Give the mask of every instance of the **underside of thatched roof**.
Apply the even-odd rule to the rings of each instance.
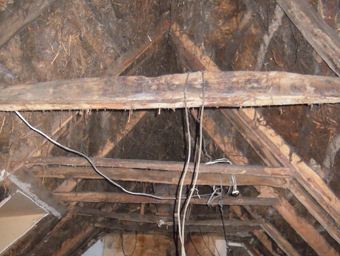
[[[340,79],[339,0],[277,0],[159,1],[85,0],[63,1],[42,0],[12,1],[0,0],[0,202],[10,201],[18,191],[49,213],[6,248],[1,255],[81,255],[97,241],[102,241],[108,255],[195,255],[217,255],[229,248],[234,249],[226,255],[340,255],[340,188],[339,125]],[[8,213],[6,217],[30,215],[25,207],[17,207],[20,214]],[[11,233],[12,229],[0,225],[0,237]],[[185,221],[183,234],[178,224],[178,217]],[[0,223],[7,221],[0,211]],[[180,190],[186,200],[179,200]],[[187,199],[192,191],[193,199]]]

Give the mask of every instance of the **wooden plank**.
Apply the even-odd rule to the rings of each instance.
[[[107,212],[100,210],[89,208],[76,207],[71,211],[75,215],[87,216],[98,217],[103,218],[116,219],[120,221],[128,221],[142,223],[152,223],[157,224],[164,223],[161,225],[166,225],[171,226],[175,224],[172,217],[152,215],[147,214],[143,215],[130,213],[129,214],[123,213],[111,212]],[[251,220],[247,221],[233,220],[232,221],[226,220],[224,224],[226,226],[230,226],[234,227],[241,226],[257,226],[263,224],[264,220],[261,219],[257,220]],[[190,226],[216,226],[218,227],[223,225],[220,219],[201,220],[200,221],[194,220],[187,220],[186,224]]]
[[[32,1],[23,1],[15,5],[16,9],[11,9],[8,11],[3,11],[0,16],[0,49],[15,35],[23,29],[27,25],[36,18],[47,9],[54,0],[34,0]]]
[[[340,40],[337,34],[322,18],[313,8],[306,0],[301,0],[297,1],[293,0],[276,0],[276,1],[284,11],[297,28],[298,28],[305,38],[312,46],[315,50],[335,73],[340,77]]]
[[[184,107],[184,89],[188,74],[174,74],[157,77],[122,77],[88,78],[54,81],[34,84],[14,85],[7,87],[2,86],[0,90],[0,111],[27,110],[99,109],[140,109],[179,108]],[[340,102],[340,78],[304,75],[282,72],[267,72],[237,71],[235,72],[200,72],[190,73],[187,83],[187,107],[198,107],[202,105],[202,91],[204,86],[205,96],[205,107],[228,107],[305,104],[334,103]]]
[[[99,202],[132,203],[140,203],[147,204],[145,203],[160,204],[174,204],[175,200],[171,199],[165,200],[158,200],[153,198],[147,197],[135,196],[124,193],[93,192],[70,192],[68,193],[56,193],[54,195],[62,201],[75,202]],[[240,198],[224,197],[222,201],[216,200],[210,203],[210,205],[216,205],[220,204],[225,205],[267,205],[271,206],[279,204],[279,200],[275,198],[244,197]],[[206,205],[208,198],[193,198],[190,203],[193,204]]]
[[[98,167],[102,167],[102,170],[111,171],[114,169],[124,168],[123,170],[129,171],[129,169],[165,171],[173,171],[181,173],[184,167],[184,162],[147,160],[133,159],[123,159],[101,158],[92,158],[93,163]],[[225,163],[221,163],[217,164],[202,164],[200,167],[200,173],[217,174],[225,174],[246,175],[268,177],[291,178],[292,175],[289,168],[283,167],[269,167],[257,165],[232,165]],[[46,178],[48,174],[48,169],[56,170],[52,172],[58,173],[56,172],[67,174],[67,171],[63,171],[62,168],[66,168],[65,170],[77,169],[78,168],[84,173],[86,169],[93,170],[89,168],[84,169],[79,167],[91,167],[86,159],[78,157],[46,157],[42,158],[38,157],[36,158],[31,158],[26,161],[27,166],[35,166],[33,169],[35,174],[43,177],[45,172]],[[189,163],[188,172],[194,172],[194,163]]]
[[[261,226],[264,230],[279,246],[288,256],[300,256],[300,255],[291,245],[279,232],[276,228],[275,228],[269,223],[264,223],[266,224],[262,224]]]
[[[294,207],[285,199],[281,197],[280,200],[281,204],[278,206],[273,206],[280,214],[303,239],[320,255],[340,255],[335,250],[335,249],[330,246],[323,236],[320,235],[317,230],[303,218],[296,215]],[[258,189],[261,194],[260,196],[267,197],[276,197],[275,192],[272,188],[266,187],[258,187]]]

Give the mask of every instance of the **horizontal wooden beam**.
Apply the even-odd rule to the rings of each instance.
[[[181,172],[177,171],[165,171],[149,170],[126,168],[99,168],[100,171],[112,180],[121,181],[125,181],[146,182],[151,183],[170,184],[177,185],[181,176]],[[54,178],[92,179],[104,179],[99,175],[90,167],[67,167],[63,166],[59,167],[53,167],[45,168],[41,166],[35,166],[30,169],[36,177],[47,178],[47,177]],[[240,174],[235,175],[237,180],[237,184],[241,186],[244,185],[258,185],[278,187],[286,187],[286,180],[281,178],[277,178],[262,176],[255,176]],[[204,173],[202,172],[198,178],[197,185],[220,185],[219,175],[220,175],[224,186],[229,186],[230,181],[229,175],[214,173]],[[188,174],[184,182],[185,185],[191,184],[192,172],[191,175]]]
[[[322,15],[318,14],[307,0],[301,0],[297,1],[293,0],[276,0],[276,1],[294,24],[300,31],[303,35],[306,40],[310,43],[315,50],[335,73],[340,77],[340,40],[335,30],[332,29],[321,16]]]
[[[109,212],[104,211],[96,209],[89,208],[75,207],[71,212],[75,215],[87,216],[105,218],[112,219],[116,219],[120,221],[127,221],[143,223],[151,223],[171,226],[174,225],[174,220],[172,217],[152,215],[143,215],[130,213],[130,214],[125,213]],[[265,220],[259,219],[257,220],[250,220],[246,221],[236,220],[225,220],[224,223],[225,226],[231,226],[235,227],[242,226],[258,226],[264,223]],[[221,219],[214,219],[212,220],[199,220],[201,221],[193,220],[187,220],[186,223],[189,226],[211,226],[222,227],[223,225]]]
[[[289,168],[281,167],[270,167],[255,165],[249,165],[245,166],[241,165],[231,165],[226,163],[210,164],[202,164],[200,166],[200,173],[204,173],[245,175],[265,177],[291,178],[291,172]],[[109,168],[140,169],[166,171],[173,171],[182,172],[184,166],[184,162],[166,161],[143,160],[139,159],[123,159],[101,158],[92,158],[93,163],[98,167]],[[84,158],[76,157],[38,157],[27,159],[26,165],[37,165],[44,166],[51,165],[60,167],[67,166],[76,168],[79,167],[90,167],[89,163]],[[194,168],[194,163],[189,164],[188,172],[193,172]]]
[[[153,198],[130,195],[125,193],[119,193],[97,192],[72,192],[68,193],[55,193],[55,195],[58,199],[62,201],[75,202],[99,202],[132,203],[140,203],[163,204],[174,204],[175,200],[171,199],[163,200],[158,200]],[[225,205],[267,205],[272,206],[280,204],[277,198],[242,197],[243,198],[224,197],[222,201],[218,199],[210,203],[210,205],[216,205],[220,204]],[[207,204],[208,198],[193,198],[190,202],[190,204],[196,204],[203,205]]]
[[[0,87],[0,111],[27,110],[54,110],[77,109],[140,109],[179,108],[184,107],[184,89],[187,85],[187,106],[192,107],[198,107],[202,105],[204,92],[204,104],[208,107],[228,107],[307,104],[332,103],[340,102],[340,78],[304,75],[282,72],[257,72],[240,71],[236,72],[198,72],[187,74],[175,74],[149,78],[140,76],[126,77],[87,78],[55,81],[33,84],[23,84]]]
[[[113,232],[130,231],[130,232],[135,231],[139,233],[170,233],[175,232],[174,229],[164,225],[159,227],[159,226],[152,224],[144,224],[133,222],[126,224],[118,223],[114,223],[107,221],[99,221],[94,223],[94,226],[98,228],[109,229]],[[252,232],[260,230],[260,226],[249,226],[243,225],[245,226],[239,226],[235,227],[233,226],[229,226],[225,229],[225,233],[230,236],[232,235],[234,239],[237,237],[236,239],[240,237],[247,237],[249,232]],[[223,227],[219,226],[187,226],[184,232],[187,233],[202,233],[200,232],[207,233],[224,233]]]
[[[168,162],[140,160],[104,159],[93,159],[94,163],[99,167],[99,170],[111,179],[115,180],[170,184],[177,185],[179,181],[184,165],[182,162]],[[200,175],[196,184],[203,185],[220,185],[220,177],[224,186],[229,186],[230,182],[230,175],[234,174],[237,180],[237,185],[258,185],[278,187],[283,187],[287,184],[285,178],[291,178],[289,169],[280,167],[274,168],[270,168],[262,166],[240,166],[224,164],[208,165],[202,164],[200,168]],[[53,157],[51,158],[32,158],[27,161],[27,165],[35,164],[31,168],[32,173],[38,177],[45,178],[49,177],[52,178],[95,179],[103,179],[81,158]],[[190,175],[185,179],[185,184],[190,184],[193,173],[193,165],[190,165],[189,171]]]

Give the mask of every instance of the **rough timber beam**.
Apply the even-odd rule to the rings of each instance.
[[[266,224],[262,224],[261,226],[266,233],[271,237],[288,256],[298,256],[300,255],[291,245],[281,234],[274,226],[269,223],[264,223]]]
[[[96,217],[101,218],[116,219],[120,221],[127,221],[143,223],[151,223],[156,224],[163,223],[164,225],[173,226],[174,222],[172,217],[160,216],[148,214],[149,215],[144,215],[129,213],[131,214],[112,212],[108,212],[91,208],[87,208],[75,207],[71,212],[76,215]],[[235,227],[240,226],[258,226],[264,223],[264,220],[260,219],[256,220],[246,220],[248,221],[232,220],[233,221],[226,220],[224,223],[225,226],[231,226]],[[216,219],[214,220],[199,220],[201,221],[193,220],[187,220],[186,223],[189,226],[209,226],[222,227],[223,225],[220,219]]]
[[[146,224],[135,222],[130,222],[126,224],[118,223],[114,223],[107,221],[99,221],[94,223],[94,226],[100,228],[104,229],[108,229],[112,232],[121,232],[122,230],[126,232],[138,231],[138,233],[171,233],[175,232],[173,228],[170,228],[166,226],[160,226],[153,224]],[[250,232],[259,231],[260,227],[258,226],[228,226],[225,230],[226,233],[235,237],[242,236],[240,237],[248,236],[247,234]],[[223,233],[223,227],[217,226],[187,226],[185,230],[186,233],[202,233],[200,232],[207,233]]]
[[[293,0],[276,0],[276,1],[284,11],[297,28],[298,28],[305,38],[312,46],[315,50],[335,73],[340,77],[340,40],[335,30],[332,29],[313,8],[308,2],[307,0],[301,0],[297,1]]]
[[[192,63],[192,71],[201,67],[208,70],[217,71],[219,70],[216,64],[208,57],[203,55],[199,49],[193,44],[187,36],[181,34],[177,25],[175,24],[172,28],[171,36],[178,45],[177,49],[182,53],[182,55]],[[313,187],[305,190],[314,192],[314,196],[319,196],[318,199],[321,198],[324,203],[323,206],[333,213],[332,217],[338,215],[337,211],[333,211],[332,203],[335,203],[335,207],[338,207],[338,199],[322,181],[318,175],[304,163],[299,162],[300,158],[293,154],[294,163],[295,163],[294,170],[298,169],[295,166],[299,165],[303,167],[296,171],[301,175],[299,176],[305,175],[305,179],[309,178],[317,183],[321,188],[321,192],[317,193],[316,186],[311,186]],[[260,124],[258,126],[264,134],[257,135],[266,139],[270,144],[272,150],[278,153],[275,156],[282,165],[292,167],[289,161],[290,150],[281,137],[277,136],[273,130]],[[316,238],[326,248],[331,248],[329,251],[333,253],[334,249],[330,247],[328,243],[323,238],[314,228],[315,227],[309,225],[305,227],[310,233],[316,235],[313,237],[309,236],[305,236],[306,242],[312,246]],[[255,111],[251,109],[247,110],[240,110],[236,112],[229,111],[231,116],[232,115],[242,123],[240,113],[247,117],[250,120],[246,120],[250,123],[256,115]],[[286,219],[291,226],[300,230],[301,225],[294,225],[294,219],[299,218],[293,210],[290,213],[292,219]],[[216,142],[222,150],[225,146],[217,140]],[[242,164],[248,161],[246,160],[240,160],[234,164]],[[243,129],[248,129],[243,123]],[[287,202],[287,206],[291,206],[288,201],[284,201]],[[328,254],[320,254],[324,256]],[[336,251],[334,255],[337,255]]]
[[[167,200],[158,200],[153,198],[147,197],[135,196],[124,193],[118,193],[96,192],[71,192],[67,193],[55,193],[55,196],[62,201],[73,202],[111,202],[120,203],[140,203],[163,204],[174,204],[176,201],[170,198]],[[220,204],[227,205],[266,205],[273,206],[279,204],[279,200],[275,198],[261,198],[257,197],[251,198],[252,197],[232,198],[229,197],[222,200],[217,200],[213,201],[210,205],[216,205]],[[207,205],[207,198],[193,198],[190,203],[194,204]]]
[[[136,160],[106,159],[93,159],[94,162],[105,175],[114,180],[158,183],[165,184],[172,184],[177,185],[183,169],[183,163],[179,162],[166,162],[158,161]],[[221,177],[223,184],[229,184],[229,174],[235,174],[239,185],[262,185],[267,186],[282,187],[286,186],[285,178],[290,178],[290,173],[288,169],[284,168],[269,168],[261,166],[242,166],[223,164],[217,165],[201,165],[200,172],[201,174],[198,179],[198,184],[203,185],[216,185],[220,184],[219,174]],[[91,179],[102,179],[83,159],[79,158],[55,157],[57,158],[40,158],[28,160],[29,165],[36,164],[43,164],[41,165],[36,165],[31,168],[32,173],[39,177],[68,178],[71,174],[74,179],[82,178]],[[191,184],[191,177],[188,176],[184,184]],[[189,170],[189,173],[193,174],[193,164]],[[55,166],[45,166],[51,164]]]
[[[27,110],[54,110],[77,109],[144,109],[177,108],[184,107],[184,88],[187,83],[187,103],[189,107],[198,107],[202,105],[202,92],[204,88],[205,106],[210,107],[228,107],[307,104],[332,103],[340,102],[340,78],[304,75],[282,72],[267,72],[237,71],[235,72],[198,72],[187,74],[176,74],[150,78],[144,77],[123,77],[89,78],[56,81],[33,84],[15,85],[0,88],[0,111]]]
[[[47,9],[50,4],[54,2],[54,0],[34,0],[32,1],[21,1],[17,4],[15,9],[10,8],[10,11],[3,11],[0,16],[0,49],[15,35],[23,29],[27,25],[36,18]]]
[[[291,173],[289,168],[281,167],[269,167],[257,165],[230,165],[221,163],[217,165],[203,164],[200,167],[200,173],[215,174],[226,174],[245,175],[266,177],[291,178]],[[144,160],[134,159],[124,159],[102,158],[93,158],[92,160],[95,165],[99,167],[108,168],[107,170],[118,168],[145,170],[170,171],[174,171],[181,173],[184,167],[183,162],[167,161]],[[75,170],[79,167],[86,167],[89,169],[90,165],[85,159],[78,157],[37,157],[35,158],[31,158],[26,161],[26,166],[36,165],[34,166],[58,165],[56,172],[65,173],[60,168],[64,166],[67,167],[74,168]],[[53,167],[47,167],[40,172],[39,176],[43,177],[45,172],[47,178],[49,174],[47,168],[55,168]],[[194,168],[194,164],[190,162],[188,172],[193,172]]]

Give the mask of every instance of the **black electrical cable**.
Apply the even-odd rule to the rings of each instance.
[[[125,252],[124,247],[124,243],[123,234],[121,231],[121,241],[122,251],[124,255],[124,256],[128,256]],[[137,231],[135,231],[135,245],[133,251],[129,256],[132,256],[134,253],[136,249],[137,243]]]
[[[61,148],[67,151],[80,156],[86,159],[95,171],[98,174],[108,181],[110,183],[115,186],[119,188],[126,193],[137,196],[145,196],[153,198],[160,200],[166,200],[171,199],[175,200],[177,198],[166,198],[150,194],[129,191],[119,184],[112,180],[104,174],[98,170],[98,169],[92,161],[88,156],[80,152],[67,147],[54,140],[47,135],[41,131],[32,126],[18,111],[14,111],[22,121],[31,129],[45,138],[52,143]]]
[[[191,232],[189,228],[190,227],[188,227],[190,239],[195,249],[196,252],[199,256],[203,256],[198,252],[198,250],[194,242],[193,241]]]
[[[221,256],[215,242],[214,242],[212,237],[209,235],[208,238],[208,242],[209,244],[209,239],[211,239],[213,244],[215,248],[217,253],[218,253],[219,256]]]
[[[207,245],[205,241],[201,230],[199,226],[198,228],[200,231],[200,232],[203,242],[205,246],[208,250],[212,256],[216,256],[215,255],[210,249]]]

